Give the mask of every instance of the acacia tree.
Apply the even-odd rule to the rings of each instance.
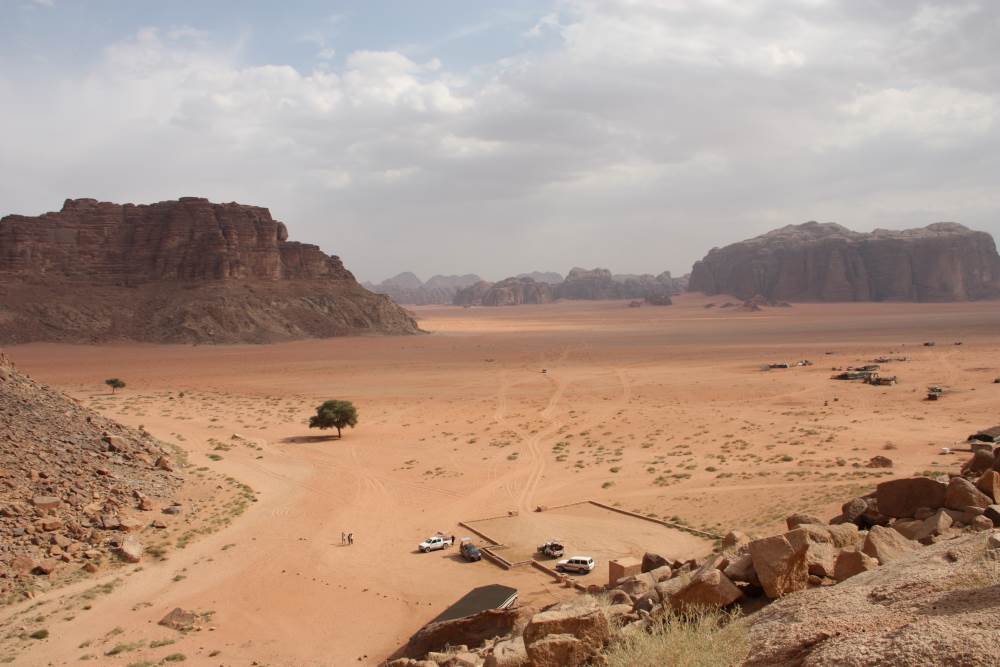
[[[105,380],[105,384],[111,387],[113,395],[117,389],[125,388],[126,383],[118,378],[111,378]]]
[[[358,417],[356,408],[350,401],[336,400],[328,400],[316,408],[316,414],[310,418],[309,427],[322,429],[337,428],[337,438],[341,438],[341,429],[356,426]]]

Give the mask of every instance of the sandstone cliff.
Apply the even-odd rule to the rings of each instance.
[[[483,281],[459,291],[456,295],[454,301],[455,305],[474,305],[497,306],[550,303],[554,298],[553,289],[549,284],[536,281],[530,278],[511,277],[496,283],[490,283]]]
[[[288,241],[287,228],[265,208],[235,204],[215,204],[197,197],[146,205],[114,204],[87,199],[67,200],[61,211],[36,217],[10,215],[0,219],[0,342],[10,343],[43,340],[79,342],[125,339],[155,342],[260,342],[363,333],[416,333],[414,320],[387,298],[364,290],[336,256],[327,256],[317,246]]]
[[[711,295],[726,293],[745,299],[759,294],[770,300],[827,301],[955,301],[1000,297],[1000,260],[992,236],[954,223],[935,223],[924,228],[901,231],[877,230],[869,234],[856,233],[837,224],[810,222],[785,227],[752,239],[712,250],[692,270],[689,289]]]

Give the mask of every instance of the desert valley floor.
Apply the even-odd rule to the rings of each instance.
[[[186,509],[213,502],[196,480],[230,477],[252,488],[256,502],[226,527],[184,544],[171,543],[155,557],[0,610],[0,626],[12,627],[44,614],[50,637],[18,646],[8,635],[0,650],[25,665],[79,664],[82,655],[99,655],[99,664],[123,665],[182,652],[190,665],[374,665],[398,649],[412,633],[473,587],[497,582],[518,588],[522,603],[537,606],[574,594],[534,568],[503,569],[489,562],[465,563],[451,550],[421,555],[414,547],[432,532],[472,535],[457,522],[487,519],[513,551],[528,553],[539,537],[558,530],[571,551],[591,551],[600,561],[593,580],[606,580],[608,558],[657,550],[674,558],[703,555],[712,543],[664,528],[662,533],[594,513],[589,505],[537,513],[532,510],[591,500],[714,533],[775,531],[792,510],[832,517],[844,500],[871,489],[879,479],[957,466],[956,457],[943,453],[976,429],[997,423],[1000,389],[1000,304],[804,304],[755,312],[703,307],[716,300],[687,294],[668,307],[628,308],[625,302],[573,302],[504,308],[423,308],[415,311],[427,335],[319,340],[268,346],[24,345],[4,349],[19,368],[108,416],[144,429],[187,452],[189,487],[179,498]],[[359,408],[360,424],[338,440],[305,427],[314,406],[329,398],[349,399]],[[900,383],[883,387],[831,380],[831,368],[857,365],[882,355],[907,359],[883,365]],[[201,631],[179,636],[156,622],[176,606],[211,617]],[[109,581],[115,590],[74,607],[73,597]],[[761,364],[802,359],[815,365],[762,371]],[[875,454],[893,459],[892,470],[865,466]],[[102,380],[118,376],[127,388],[111,396]],[[923,400],[930,383],[946,389],[937,403]],[[354,546],[341,545],[341,532],[354,533]],[[133,648],[108,656],[119,643]]]

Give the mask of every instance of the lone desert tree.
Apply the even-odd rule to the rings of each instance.
[[[111,387],[113,394],[118,389],[124,388],[127,384],[119,378],[111,378],[105,380],[105,384]]]
[[[341,429],[347,427],[354,427],[357,423],[357,411],[355,407],[350,401],[334,400],[328,400],[316,408],[316,414],[310,418],[309,427],[323,429],[336,428],[338,437],[341,437]]]

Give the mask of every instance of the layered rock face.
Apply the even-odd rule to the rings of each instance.
[[[801,301],[957,301],[1000,297],[1000,261],[994,240],[989,234],[974,231],[956,223],[935,223],[924,228],[900,231],[876,230],[869,234],[856,233],[837,224],[810,222],[785,227],[746,241],[711,250],[692,270],[689,289],[711,295],[728,293],[746,300],[758,294],[770,300]]]
[[[215,204],[197,197],[146,205],[114,204],[87,199],[67,200],[61,211],[36,217],[9,215],[0,220],[0,342],[43,340],[87,342],[121,338],[154,342],[259,342],[360,333],[413,333],[418,329],[410,316],[386,298],[363,289],[336,256],[328,256],[316,246],[289,241],[286,227],[265,208],[235,204]]]

